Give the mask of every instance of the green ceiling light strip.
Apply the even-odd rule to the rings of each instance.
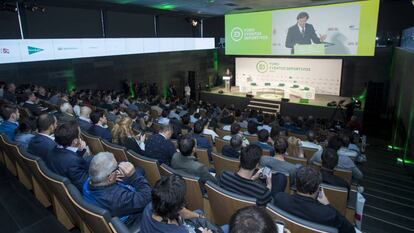
[[[388,145],[388,149],[393,150],[400,150],[400,151],[404,150],[404,148],[396,146],[390,145]]]
[[[218,52],[219,51],[215,50],[213,56],[213,66],[215,71],[218,72],[219,63],[218,58]]]
[[[129,81],[130,93],[130,97],[135,98],[135,93],[134,86],[132,80]]]
[[[173,10],[177,8],[177,6],[173,4],[163,3],[162,4],[158,4],[153,6],[154,8],[164,10]]]
[[[66,88],[69,92],[75,89],[76,89],[76,84],[75,73],[73,69],[63,70],[63,75],[66,79]]]
[[[414,164],[414,161],[410,160],[404,160],[400,158],[397,158],[397,162],[399,163],[408,164]]]

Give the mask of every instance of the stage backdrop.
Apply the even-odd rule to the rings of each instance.
[[[340,95],[342,64],[342,59],[297,59],[267,58],[236,58],[236,86],[239,86],[242,92],[250,91],[252,86],[268,88],[279,87],[282,89],[290,87],[296,87],[302,90],[315,90],[316,94]]]

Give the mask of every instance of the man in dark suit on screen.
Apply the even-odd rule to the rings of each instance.
[[[288,33],[286,39],[285,46],[292,49],[292,54],[294,53],[293,49],[296,44],[319,44],[325,40],[327,35],[323,35],[319,37],[316,35],[315,30],[312,24],[310,24],[306,23],[309,18],[309,17],[308,13],[304,12],[302,12],[298,14],[297,19],[297,23],[288,29]]]

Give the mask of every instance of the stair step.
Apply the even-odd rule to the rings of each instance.
[[[265,109],[277,111],[278,109],[279,108],[275,108],[262,106],[249,104],[249,105],[246,106],[249,107],[254,108]]]
[[[254,100],[250,101],[250,103],[261,104],[267,105],[280,106],[280,103],[270,102],[266,102],[257,100]]]

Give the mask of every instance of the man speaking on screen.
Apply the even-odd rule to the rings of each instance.
[[[302,12],[298,14],[297,19],[297,23],[289,28],[288,31],[286,39],[285,46],[292,49],[292,54],[294,53],[293,49],[296,44],[319,44],[325,40],[326,39],[326,35],[325,35],[318,37],[315,32],[315,30],[312,24],[310,24],[306,23],[309,18],[309,17],[308,13],[304,12]]]

